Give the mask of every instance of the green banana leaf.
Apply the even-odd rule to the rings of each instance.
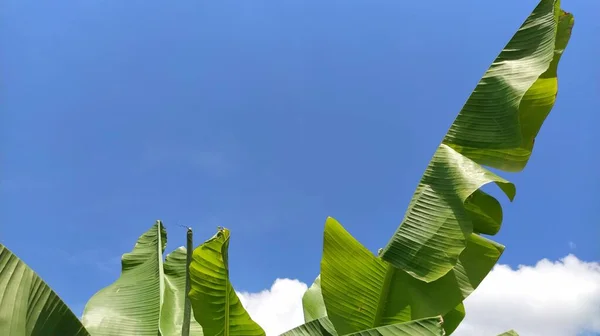
[[[164,287],[163,254],[166,244],[167,234],[162,222],[158,221],[138,239],[133,250],[122,257],[122,274],[114,283],[100,290],[89,300],[85,307],[82,322],[93,336],[113,335],[148,335],[157,336],[159,329],[159,324],[164,294]]]
[[[327,313],[325,308],[325,304],[323,300],[320,282],[320,275],[319,275],[309,289],[305,293],[302,300],[303,302],[304,315],[306,324],[307,323],[321,318],[321,327],[331,334],[337,334],[333,326],[327,317]],[[443,315],[445,335],[451,335],[463,320],[466,314],[462,301],[459,305]]]
[[[265,332],[258,324],[253,321],[241,303],[229,279],[228,252],[230,233],[227,229],[221,227],[213,237],[194,250],[190,270],[191,289],[189,295],[195,318],[201,325],[206,335],[241,336],[264,336]]]
[[[305,328],[312,329],[317,328],[321,331],[321,328],[326,335],[337,335],[332,323],[328,320],[325,304],[322,295],[321,284],[320,280],[321,276],[319,275],[311,286],[307,290],[304,294],[302,300],[304,315],[306,326]],[[309,324],[309,322],[319,320],[318,323]]]
[[[305,322],[309,322],[326,316],[327,314],[324,302],[322,297],[321,284],[320,280],[321,276],[319,274],[311,286],[307,290],[304,294],[302,300],[303,307],[304,317]]]
[[[472,223],[474,233],[480,233],[490,235],[494,235],[498,233],[500,229],[503,217],[503,212],[500,202],[492,196],[481,190],[477,190],[467,198],[464,204],[467,213]]]
[[[444,322],[443,327],[445,331],[445,335],[448,336],[452,334],[458,327],[466,315],[464,304],[461,302],[460,304],[448,312],[443,315],[443,320]]]
[[[321,318],[312,320],[306,323],[288,331],[279,336],[338,336],[332,324],[326,316]]]
[[[542,0],[502,51],[485,74],[467,101],[434,155],[416,190],[403,221],[380,255],[383,259],[418,279],[428,282],[438,280],[455,267],[461,254],[468,245],[472,232],[494,234],[499,230],[502,217],[499,204],[491,200],[491,196],[477,191],[485,184],[496,182],[512,202],[516,191],[514,185],[486,169],[482,165],[513,172],[522,170],[530,158],[535,138],[554,104],[557,91],[557,65],[569,40],[573,23],[573,16],[561,10],[559,0]]]
[[[187,320],[190,321],[190,330],[188,335],[199,336],[203,335],[202,329],[199,323],[188,317],[188,319],[184,318],[184,308],[186,297],[186,264],[187,250],[184,246],[179,248],[167,255],[164,264],[165,286],[164,302],[162,308],[163,312],[160,323],[162,336],[181,336],[183,321]]]
[[[413,321],[364,330],[353,333],[339,335],[358,336],[433,336],[437,335],[444,336],[443,321],[441,317],[433,317],[431,318],[421,319]],[[338,334],[329,332],[327,325],[329,323],[327,319],[317,319],[293,329],[280,336],[337,336]]]
[[[4,246],[0,243],[0,335],[21,336],[38,336],[55,335],[86,336],[90,335],[75,315],[48,285],[27,265]]]
[[[328,218],[325,225],[323,256],[321,263],[320,285],[328,317],[338,332],[343,335],[363,330],[424,318],[448,314],[449,323],[448,334],[456,328],[464,316],[464,309],[461,305],[462,301],[476,288],[494,266],[503,251],[504,247],[478,235],[473,234],[469,237],[467,247],[461,255],[457,266],[440,279],[427,283],[416,278],[375,256],[355,239],[334,218]],[[319,304],[312,294],[305,299],[304,303]]]
[[[508,331],[498,335],[499,336],[519,336],[518,333],[513,330],[510,330]]]
[[[324,301],[322,295],[321,284],[319,275],[305,293],[302,298],[305,322],[307,323],[317,319],[323,319],[327,323],[321,323],[323,328],[327,329],[330,334],[334,334],[335,330],[327,317],[327,314]],[[443,315],[444,322],[443,327],[447,335],[451,335],[462,321],[465,316],[465,309],[462,301],[459,305]]]
[[[163,263],[163,255],[167,240],[167,233],[162,221],[157,221],[149,230],[139,237],[132,251],[123,255],[122,260],[122,274],[114,283],[100,290],[89,300],[85,307],[82,322],[93,336],[110,336],[149,335],[178,336],[182,334],[183,315],[185,296],[185,275],[186,269],[185,248],[181,247],[170,254]],[[203,335],[200,326],[193,322],[191,335],[198,336]]]

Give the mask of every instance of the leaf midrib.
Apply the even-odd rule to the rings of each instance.
[[[228,260],[226,256],[227,251],[226,250],[226,246],[227,238],[225,238],[221,247],[221,255],[223,256],[223,260],[225,271],[225,281],[226,279],[225,288],[225,295],[226,293],[225,302],[225,323],[224,336],[230,336],[230,317],[230,288],[232,288],[229,277]]]

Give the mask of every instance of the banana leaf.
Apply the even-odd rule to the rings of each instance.
[[[460,304],[480,283],[494,266],[505,247],[473,233],[469,239],[467,247],[461,255],[457,266],[440,279],[428,283],[412,277],[406,272],[391,265],[373,254],[355,239],[334,218],[328,218],[325,225],[323,256],[321,263],[320,285],[327,316],[339,334],[348,334],[368,329],[442,315],[448,318],[449,322],[447,333],[450,334],[458,325],[464,316],[464,307]],[[311,294],[304,298],[304,304],[319,304],[316,295]]]
[[[116,336],[143,335],[181,336],[182,330],[185,295],[185,277],[186,269],[185,248],[181,247],[170,254],[163,263],[163,255],[167,240],[167,232],[161,221],[157,221],[153,226],[138,239],[132,251],[123,255],[121,276],[112,284],[100,290],[89,300],[85,307],[82,322],[93,336]],[[203,335],[201,327],[193,321],[190,335],[199,336]]]
[[[0,243],[0,335],[21,336],[36,336],[57,335],[86,336],[90,335],[76,316],[49,286],[29,267],[6,247]]]
[[[161,332],[163,336],[171,335],[172,336],[183,336],[182,328],[184,321],[188,321],[190,325],[188,335],[199,336],[203,335],[202,329],[199,323],[189,317],[184,317],[184,309],[186,297],[186,269],[187,249],[184,247],[180,247],[167,255],[164,263],[165,289],[164,302],[162,308],[163,313],[161,316]]]
[[[305,322],[309,322],[326,316],[327,314],[324,302],[322,297],[321,282],[320,280],[321,276],[319,275],[312,284],[307,290],[304,294],[302,299],[304,316]]]
[[[190,270],[191,289],[189,295],[195,318],[201,325],[206,335],[241,336],[264,336],[265,332],[259,325],[252,320],[240,301],[229,279],[228,252],[230,233],[227,229],[221,227],[214,236],[194,250]]]
[[[436,281],[444,276],[456,266],[461,255],[472,239],[472,233],[494,234],[499,231],[502,218],[501,208],[497,200],[478,189],[489,183],[496,183],[512,202],[515,196],[516,190],[513,184],[488,170],[483,165],[500,170],[514,172],[522,170],[530,159],[536,137],[543,123],[553,106],[557,95],[557,68],[560,58],[568,43],[573,25],[573,16],[560,9],[560,2],[556,0],[542,0],[532,12],[486,72],[465,104],[435,153],[418,186],[402,223],[381,253],[383,259],[418,279],[428,282]]]
[[[458,327],[466,315],[464,304],[461,302],[460,304],[448,312],[443,315],[444,322],[443,327],[445,331],[445,335],[448,336],[452,334]]]

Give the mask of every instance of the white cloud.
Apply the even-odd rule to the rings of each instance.
[[[303,323],[304,319],[302,305],[302,296],[307,289],[307,285],[297,280],[285,279],[276,279],[270,290],[264,290],[258,293],[249,293],[243,292],[238,294],[243,305],[247,309],[253,320],[263,327],[268,336],[274,335],[278,335]]]
[[[521,266],[515,270],[506,265],[497,265],[474,293],[465,301],[467,316],[459,328],[453,335],[460,336],[493,336],[513,328],[522,336],[574,336],[585,330],[600,332],[600,263],[581,261],[572,254],[556,262],[552,262],[545,259],[540,261],[534,266]],[[277,279],[270,290],[265,290],[259,293],[238,293],[243,303],[254,320],[264,328],[268,336],[277,335],[302,323],[303,319],[301,299],[307,285],[297,280]]]
[[[557,262],[552,262],[545,259],[540,261],[534,266],[520,266],[516,271],[505,265],[497,265],[475,292],[465,301],[467,316],[457,331],[456,335],[495,335],[507,329],[514,329],[522,336],[532,335],[555,336],[574,336],[585,329],[600,332],[600,264],[583,262],[571,255]]]

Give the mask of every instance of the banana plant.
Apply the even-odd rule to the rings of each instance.
[[[249,315],[242,305],[229,279],[228,254],[230,231],[225,228],[219,228],[217,233],[210,239],[194,250],[189,270],[190,270],[191,289],[189,295],[195,314],[195,318],[202,326],[205,333],[210,335],[239,336],[264,336],[265,332]],[[285,333],[281,336],[300,336],[304,335],[317,336],[352,335],[356,336],[379,335],[401,336],[408,335],[444,335],[443,321],[442,317],[430,317],[422,319],[414,319],[379,327],[366,327],[348,332],[344,331],[338,332],[326,317],[311,321]],[[313,285],[313,290],[318,294],[314,296],[319,297],[317,288]]]
[[[544,121],[554,105],[557,93],[557,66],[569,40],[574,21],[573,16],[560,9],[560,0],[542,0],[532,12],[488,69],[459,113],[434,155],[419,184],[401,224],[381,253],[381,258],[415,278],[425,282],[437,281],[455,268],[461,255],[467,247],[473,234],[484,234],[493,235],[499,231],[502,218],[502,208],[496,199],[479,189],[490,182],[497,184],[510,200],[514,199],[516,190],[513,184],[484,167],[489,167],[504,171],[519,172],[525,167],[531,155],[536,137]]]
[[[342,334],[438,315],[447,317],[446,333],[451,335],[465,315],[463,301],[493,268],[505,247],[480,235],[494,235],[500,230],[503,209],[497,199],[480,189],[488,183],[496,183],[512,202],[516,193],[515,185],[487,169],[483,165],[506,171],[519,171],[524,168],[531,154],[535,137],[553,106],[557,92],[557,66],[569,40],[574,21],[572,15],[561,10],[559,0],[541,0],[485,74],[453,123],[426,170],[410,203],[404,219],[389,243],[374,256],[330,217],[326,224],[321,274],[302,298],[306,322],[318,320]]]
[[[559,0],[541,0],[485,74],[464,106],[436,151],[419,184],[402,222],[390,241],[377,255],[372,254],[331,217],[326,220],[321,274],[303,297],[303,303],[306,323],[284,334],[289,336],[306,335],[336,336],[341,335],[440,335],[452,333],[465,316],[463,301],[487,275],[504,250],[503,246],[480,235],[496,235],[502,224],[502,208],[497,199],[481,190],[484,185],[495,182],[512,202],[517,191],[513,184],[483,166],[513,172],[522,171],[530,158],[535,139],[556,98],[558,63],[568,43],[574,22],[572,15],[560,9]],[[224,335],[265,336],[264,330],[254,322],[242,305],[229,280],[228,249],[230,232],[222,227],[214,237],[192,251],[191,233],[188,229],[188,246],[176,249],[163,260],[167,237],[163,223],[159,221],[140,237],[132,251],[123,255],[121,276],[112,284],[96,293],[87,304],[81,322],[49,287],[27,265],[0,244],[0,335],[72,335],[79,336],[130,335],[175,336]],[[501,335],[518,335],[512,330]]]
[[[303,304],[306,322],[325,318],[329,319],[335,330],[342,335],[354,333],[359,331],[441,315],[444,319],[444,329],[447,334],[453,332],[465,316],[465,311],[462,302],[474,289],[494,265],[503,250],[502,246],[475,235],[471,243],[462,255],[458,267],[446,276],[432,283],[426,283],[414,278],[374,255],[349,234],[334,218],[328,218],[325,224],[323,255],[321,263],[321,274],[303,296]],[[454,286],[458,281],[460,286]]]
[[[186,279],[188,260],[187,248],[181,247],[169,254],[163,262],[163,254],[166,244],[166,230],[161,221],[157,221],[151,228],[139,238],[132,252],[122,255],[122,274],[113,284],[101,290],[87,302],[81,322],[54,292],[24,263],[15,256],[5,247],[0,244],[0,335],[28,336],[33,335],[64,335],[85,336],[122,335],[203,336],[200,324],[184,316],[187,308],[189,317],[191,306],[186,304]],[[192,232],[188,228],[188,248],[191,249]]]
[[[123,255],[121,276],[112,284],[97,292],[86,304],[82,320],[84,326],[93,336],[144,335],[181,336],[184,329],[184,319],[186,296],[186,285],[187,252],[186,248],[181,247],[169,254],[163,262],[163,255],[167,240],[167,233],[162,221],[157,221],[149,230],[139,237],[132,251]],[[197,322],[191,320],[189,328],[189,335],[198,336],[203,335],[202,329]],[[188,229],[188,239],[192,238],[191,233]]]

